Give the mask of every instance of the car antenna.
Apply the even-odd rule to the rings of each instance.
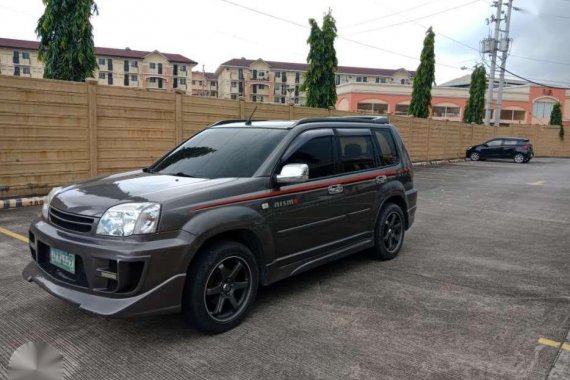
[[[245,123],[247,125],[251,125],[252,118],[254,114],[255,113],[258,106],[256,105],[254,108],[254,109]]]

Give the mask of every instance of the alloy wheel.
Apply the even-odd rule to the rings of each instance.
[[[396,212],[391,212],[387,217],[384,224],[382,231],[382,236],[383,242],[385,247],[388,252],[393,252],[398,249],[402,239],[403,235],[403,224],[400,215]]]
[[[204,301],[207,311],[211,318],[219,322],[229,322],[240,314],[246,306],[251,295],[252,285],[252,275],[250,265],[243,259],[237,256],[233,256],[224,259],[214,266],[210,273],[204,289]]]
[[[480,157],[479,153],[475,152],[474,152],[472,153],[471,153],[470,157],[472,161],[477,161],[481,158]]]
[[[517,163],[523,163],[525,159],[523,155],[519,153],[514,156],[514,161]]]

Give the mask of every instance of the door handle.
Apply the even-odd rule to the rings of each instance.
[[[376,178],[376,183],[378,184],[382,184],[386,182],[387,178],[387,176],[386,175],[382,175],[377,177]]]
[[[328,187],[328,190],[329,194],[337,194],[342,193],[344,189],[342,185],[343,184],[335,184],[337,185],[332,185]]]

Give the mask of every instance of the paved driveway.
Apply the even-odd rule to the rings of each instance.
[[[570,345],[567,341],[570,321],[570,159],[536,159],[526,166],[507,162],[469,162],[417,169],[415,178],[420,194],[416,225],[408,232],[401,256],[390,262],[372,261],[362,253],[263,289],[252,313],[240,327],[219,336],[207,336],[186,328],[178,315],[130,320],[115,320],[94,316],[52,297],[21,278],[20,272],[30,259],[26,243],[0,233],[0,378],[5,378],[7,361],[14,350],[25,342],[39,340],[52,344],[64,354],[67,378],[84,379],[409,379],[522,378],[533,379],[570,379]],[[39,212],[38,207],[0,211],[0,227],[25,235],[30,219]]]

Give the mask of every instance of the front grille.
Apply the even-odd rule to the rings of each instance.
[[[49,218],[51,222],[55,225],[71,231],[86,233],[91,231],[95,220],[94,218],[64,212],[56,209],[50,206],[49,213]]]

